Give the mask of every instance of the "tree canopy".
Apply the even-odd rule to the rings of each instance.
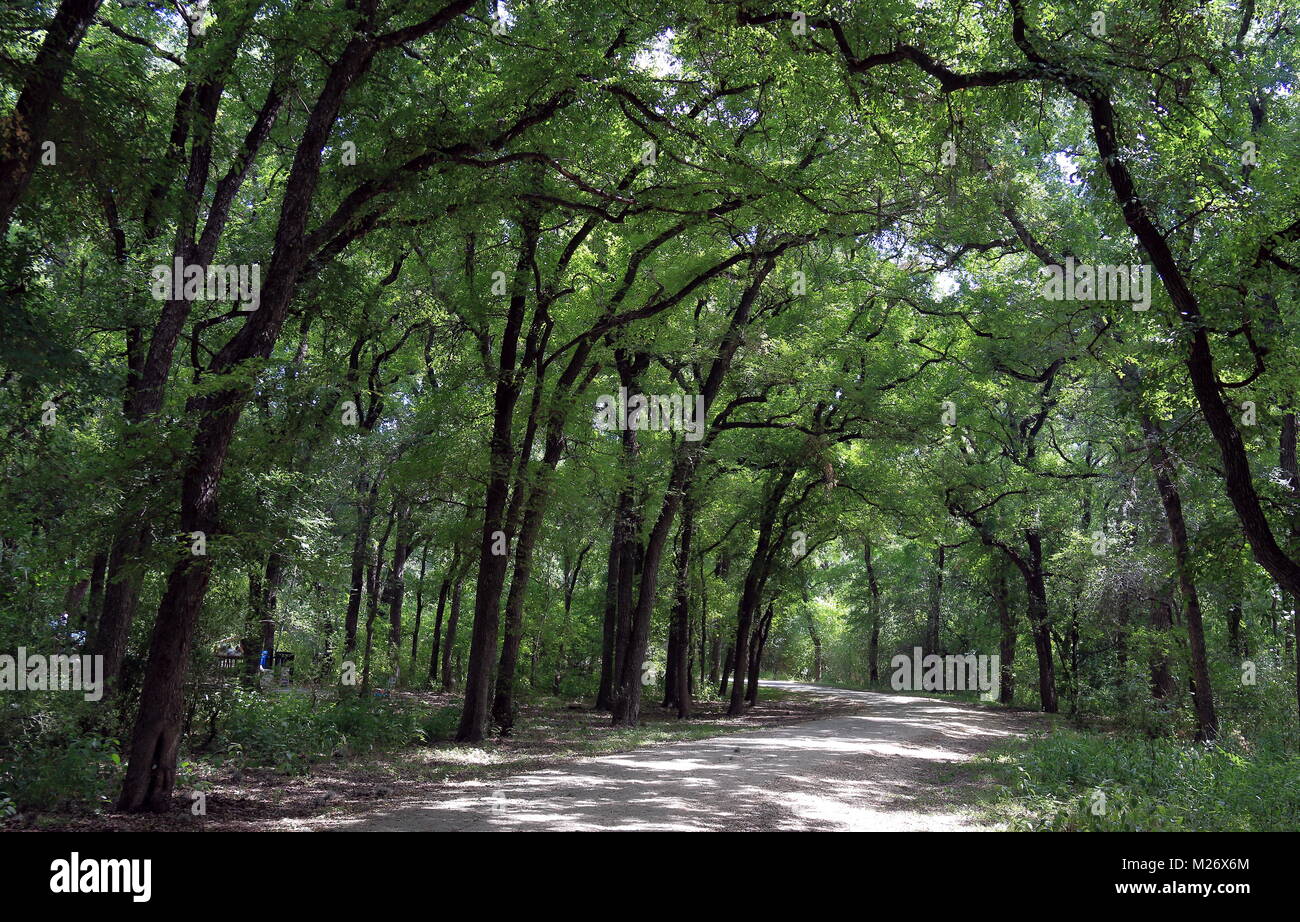
[[[996,655],[996,700],[1210,743],[1233,734],[1293,751],[1300,740],[1295,611],[1300,595],[1300,475],[1296,449],[1300,236],[1295,11],[1274,2],[858,2],[515,0],[109,2],[65,0],[4,9],[0,38],[0,647],[103,656],[104,698],[41,729],[8,733],[15,760],[88,733],[120,742],[119,810],[168,810],[182,754],[205,745],[199,720],[224,659],[247,685],[292,653],[294,681],[346,699],[423,688],[455,695],[455,739],[471,744],[516,729],[522,703],[548,694],[587,702],[626,728],[660,705],[685,720],[704,697],[743,715],[765,674],[888,688],[896,655]],[[15,723],[52,706],[25,698]]]

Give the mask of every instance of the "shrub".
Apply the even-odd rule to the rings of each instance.
[[[57,743],[47,740],[35,745],[18,747],[9,759],[0,763],[0,815],[11,815],[21,809],[56,810],[82,805],[107,806],[120,782],[121,759],[117,753],[118,740],[91,736]]]
[[[0,819],[25,809],[52,810],[83,806],[100,807],[110,802],[120,778],[121,764],[118,739],[84,730],[96,715],[95,705],[76,696],[50,692],[6,696],[0,703]]]
[[[458,727],[461,709],[457,706],[445,706],[433,710],[424,720],[421,728],[424,740],[431,743],[437,741],[452,739]]]
[[[400,747],[420,740],[422,736],[417,713],[409,705],[389,699],[361,699],[349,696],[335,702],[313,701],[310,696],[294,692],[266,694],[242,689],[235,694],[220,737],[228,753],[242,765],[274,767],[287,772],[304,772],[311,764],[341,751],[353,753]]]
[[[1240,831],[1290,830],[1300,825],[1300,757],[1286,752],[1251,750],[1231,735],[1217,745],[1189,744],[1167,739],[1150,739],[1058,729],[1051,735],[998,748],[981,759],[1008,786],[1008,798],[1022,809],[1011,822],[1012,828],[1029,830]]]

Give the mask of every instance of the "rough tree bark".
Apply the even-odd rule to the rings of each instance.
[[[463,709],[456,735],[456,742],[481,742],[485,736],[500,621],[500,605],[509,558],[501,549],[514,536],[507,534],[507,506],[516,454],[512,431],[514,412],[522,387],[517,369],[520,341],[528,300],[528,282],[537,247],[540,221],[537,209],[527,209],[520,223],[521,244],[503,330],[498,346],[499,356],[493,407],[493,424],[489,444],[489,466],[479,550],[479,561]]]
[[[419,25],[382,36],[374,35],[375,4],[365,3],[358,25],[328,72],[307,120],[285,183],[271,257],[259,306],[213,358],[208,371],[217,381],[252,359],[268,359],[282,328],[301,273],[314,251],[306,230],[321,170],[322,156],[347,91],[368,68],[376,52],[441,27],[473,3],[467,0],[449,5]],[[195,626],[211,575],[212,561],[208,555],[185,555],[171,568],[153,629],[140,706],[129,749],[129,761],[117,807],[124,812],[168,809],[174,787],[182,717],[182,692]],[[249,395],[249,384],[239,383],[212,393],[196,394],[187,402],[187,413],[199,421],[182,477],[180,520],[182,532],[214,534],[219,530],[218,488],[237,422]]]
[[[162,234],[171,179],[184,167],[186,141],[192,138],[171,257],[206,269],[216,252],[238,193],[275,122],[283,102],[288,68],[275,72],[262,105],[223,177],[214,184],[210,182],[216,119],[226,77],[252,18],[251,9],[230,23],[228,37],[209,64],[189,76],[176,101],[163,174],[147,193],[142,217],[144,249]],[[109,694],[114,688],[138,604],[146,553],[153,541],[146,498],[159,487],[151,482],[129,489],[122,516],[110,546],[104,603],[94,652],[104,656],[103,676]],[[126,384],[123,397],[123,416],[128,424],[122,447],[129,452],[148,431],[142,424],[162,410],[174,351],[193,304],[184,298],[166,300],[147,344],[138,325],[128,329]],[[124,268],[128,263],[125,238],[112,192],[104,197],[117,263]],[[202,194],[211,185],[212,192],[201,234],[197,234]],[[190,34],[188,40],[191,50],[203,41]]]

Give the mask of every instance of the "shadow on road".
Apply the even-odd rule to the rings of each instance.
[[[800,691],[861,699],[862,713],[582,760],[559,767],[486,782],[467,782],[439,786],[429,799],[389,805],[383,810],[331,824],[323,828],[380,831],[521,830],[951,830],[976,828],[953,802],[961,800],[943,786],[950,766],[1032,726],[1033,715],[1014,714],[923,698],[822,688],[794,683],[766,683]]]

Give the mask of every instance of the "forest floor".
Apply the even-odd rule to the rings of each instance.
[[[549,699],[523,707],[515,734],[473,746],[444,742],[360,755],[341,754],[295,774],[269,768],[238,768],[196,757],[182,772],[175,809],[167,814],[128,815],[82,811],[13,818],[0,824],[3,830],[133,831],[748,830],[970,830],[996,828],[977,805],[989,801],[990,779],[962,764],[1000,742],[1042,726],[1039,715],[972,703],[787,682],[764,681],[758,704],[740,718],[726,718],[724,700],[697,701],[691,721],[682,722],[653,703],[643,708],[641,727],[612,728],[607,715],[575,703]],[[454,709],[459,699],[445,694],[402,692],[417,708]],[[206,813],[194,816],[189,806],[190,790],[204,791]]]
[[[392,805],[421,802],[434,791],[472,788],[494,792],[496,780],[538,769],[555,769],[586,757],[631,751],[643,747],[793,725],[859,711],[858,693],[825,688],[808,695],[799,688],[762,687],[758,704],[739,718],[725,717],[726,701],[704,699],[695,703],[691,720],[684,722],[649,701],[644,707],[639,728],[613,728],[608,715],[583,704],[551,698],[522,706],[515,733],[508,738],[492,737],[477,746],[441,742],[361,755],[342,753],[299,772],[231,766],[212,756],[186,756],[178,784],[175,810],[165,814],[128,815],[82,809],[22,815],[0,822],[0,831],[244,831],[334,828]],[[404,702],[428,713],[458,713],[460,696],[422,691],[396,692]],[[205,792],[204,815],[193,815],[189,799],[193,790]]]
[[[283,822],[279,828],[387,831],[626,830],[972,830],[996,828],[976,818],[971,806],[989,783],[961,764],[997,743],[1039,726],[1037,715],[936,699],[774,682],[765,685],[800,698],[849,705],[851,712],[790,725],[641,748],[630,752],[581,759],[540,770],[488,779],[478,778],[431,786],[416,797],[395,798],[359,814],[326,816],[309,822]]]

